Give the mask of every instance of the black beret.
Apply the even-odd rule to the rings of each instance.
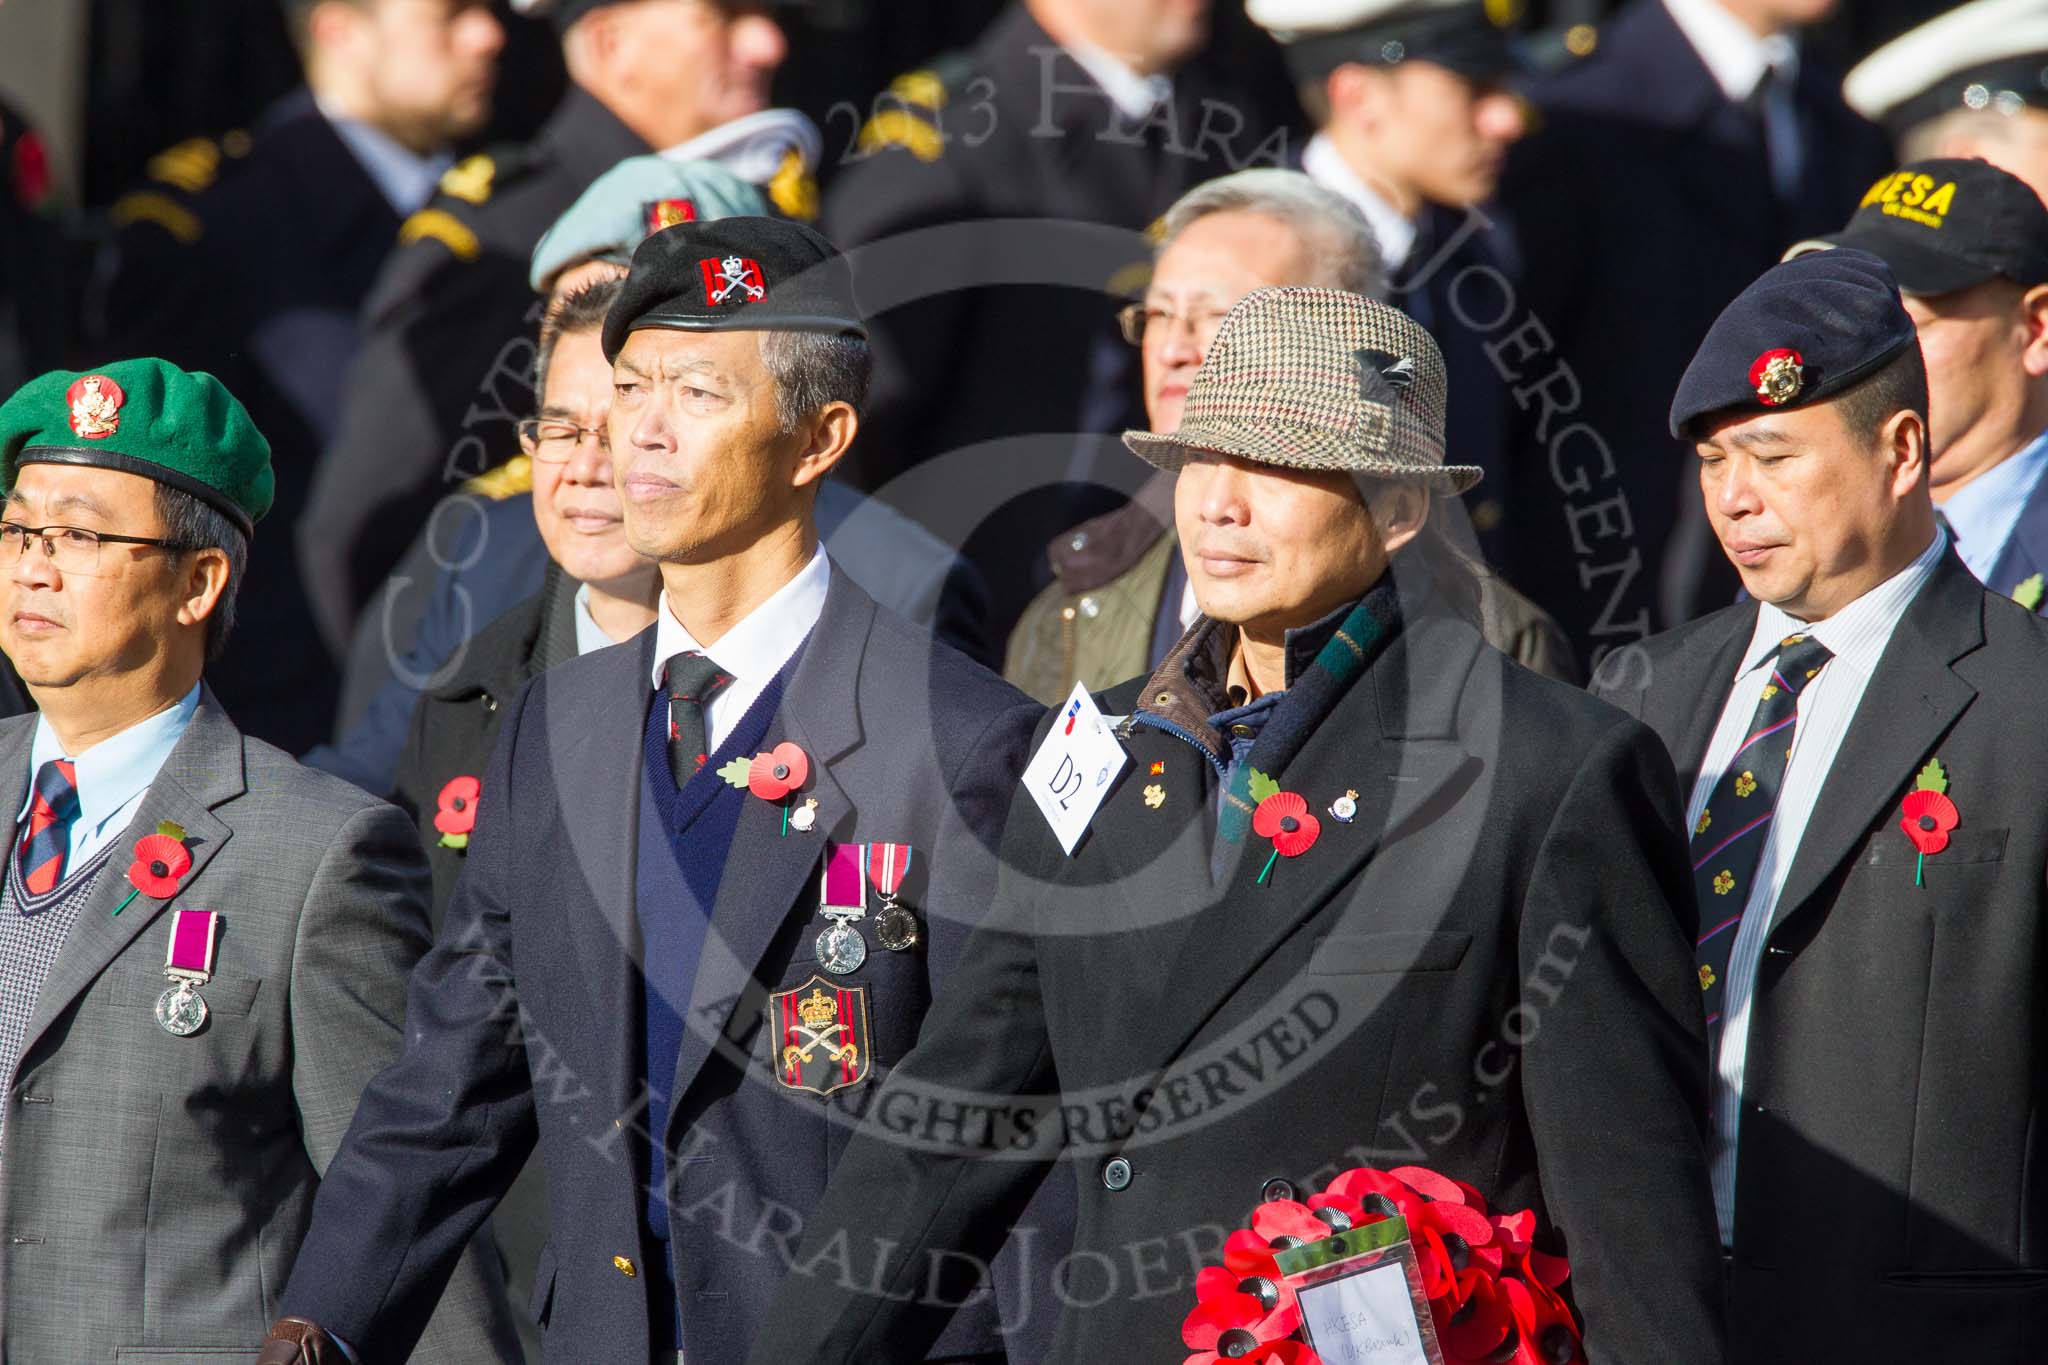
[[[605,358],[615,359],[630,332],[647,327],[695,331],[809,331],[866,338],[847,260],[824,236],[802,223],[769,217],[733,217],[677,224],[647,237],[633,253],[628,277],[606,316],[602,337]]]
[[[1866,251],[1844,248],[1800,256],[1771,268],[1742,292],[1715,321],[1679,383],[1669,418],[1672,436],[1685,440],[1695,419],[1712,412],[1753,413],[1801,406],[1829,398],[1872,374],[1917,339],[1914,324],[1904,308],[1894,278],[1882,260]]]

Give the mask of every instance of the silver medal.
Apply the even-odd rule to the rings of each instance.
[[[155,1014],[160,1026],[173,1036],[186,1037],[195,1033],[206,1023],[209,1011],[204,999],[198,995],[190,981],[182,981],[163,992],[156,1003]]]
[[[867,958],[867,945],[858,929],[845,919],[834,917],[832,924],[817,935],[814,946],[816,959],[821,967],[836,975],[843,975],[857,970]]]
[[[915,915],[908,909],[891,901],[883,905],[874,916],[874,928],[877,940],[884,948],[894,952],[908,951],[918,943],[919,929]]]

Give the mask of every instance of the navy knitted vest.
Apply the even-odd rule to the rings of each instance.
[[[666,1151],[661,1139],[669,1115],[686,1014],[706,933],[738,822],[752,793],[730,785],[715,771],[733,757],[763,751],[788,675],[803,652],[799,649],[723,742],[679,791],[673,779],[668,754],[668,705],[664,694],[652,692],[644,734],[636,879],[636,916],[641,940],[644,1078],[648,1088],[649,1178],[643,1216],[646,1232],[661,1244],[668,1273],[668,1311],[651,1314],[650,1332],[657,1359],[680,1346],[666,1190]]]

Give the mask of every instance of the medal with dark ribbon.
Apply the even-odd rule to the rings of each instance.
[[[877,941],[886,949],[895,952],[908,951],[918,943],[919,927],[915,915],[895,900],[911,865],[913,847],[907,844],[875,842],[869,845],[867,859],[869,879],[880,897],[881,903],[873,918],[873,927]]]
[[[207,1021],[209,1010],[197,989],[211,980],[220,917],[217,912],[204,910],[180,910],[176,912],[164,972],[172,985],[157,1000],[154,1013],[162,1029],[177,1037],[194,1035]]]
[[[836,976],[856,971],[867,958],[867,945],[856,923],[866,915],[866,867],[868,847],[864,844],[828,844],[821,880],[821,915],[831,923],[817,934],[814,951],[819,965]]]

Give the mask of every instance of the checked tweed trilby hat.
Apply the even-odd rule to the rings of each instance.
[[[1447,377],[1441,354],[1427,331],[1397,308],[1344,291],[1307,288],[1265,289],[1246,294],[1228,313],[1190,386],[1178,431],[1168,434],[1127,431],[1122,439],[1133,452],[1163,470],[1178,471],[1190,452],[1205,451],[1279,467],[1337,471],[1423,483],[1439,494],[1459,494],[1480,481],[1480,468],[1443,464]]]

